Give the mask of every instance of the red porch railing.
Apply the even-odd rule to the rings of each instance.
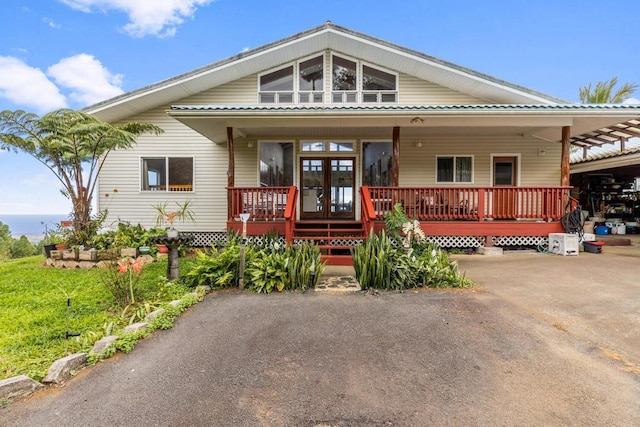
[[[363,219],[369,221],[382,219],[385,213],[391,211],[395,203],[400,203],[409,217],[421,220],[479,221],[490,220],[510,220],[517,219],[532,220],[539,219],[548,221],[561,219],[565,212],[565,207],[568,200],[568,190],[572,187],[556,187],[363,187],[361,191]],[[370,202],[370,206],[365,205]]]
[[[230,223],[239,218],[240,213],[248,213],[251,215],[249,221],[259,221],[263,222],[285,220],[285,232],[287,241],[291,240],[295,224],[298,189],[294,186],[288,187],[239,187],[227,188],[228,194],[228,220]]]

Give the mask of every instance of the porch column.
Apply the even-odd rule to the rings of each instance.
[[[570,186],[570,126],[563,126],[562,129],[562,143],[561,166],[561,186]]]
[[[400,127],[397,126],[393,128],[392,147],[392,170],[391,168],[392,186],[397,188],[399,185],[399,161],[400,147],[399,149],[400,141]]]
[[[227,187],[234,187],[235,175],[234,153],[233,132],[233,127],[227,127],[227,137],[228,159],[228,167],[227,174],[228,180]]]
[[[227,175],[228,179],[227,186],[230,189],[235,186],[235,167],[234,158],[233,131],[233,127],[227,127],[227,137],[228,159],[228,166]],[[231,219],[232,215],[232,192],[229,190],[227,190],[227,200],[228,218]]]

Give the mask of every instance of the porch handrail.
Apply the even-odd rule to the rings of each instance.
[[[561,219],[564,214],[570,186],[506,186],[502,187],[480,186],[467,187],[457,186],[445,187],[367,187],[374,211],[376,220],[382,219],[385,213],[391,210],[396,203],[400,203],[409,217],[421,220],[468,220],[477,221],[506,219],[507,220],[519,219],[552,221]]]
[[[363,186],[360,188],[361,212],[361,217],[364,229],[367,236],[369,235],[371,230],[373,227],[373,222],[376,218],[376,213],[372,202],[371,195],[370,191],[368,186]]]
[[[290,186],[285,210],[284,217],[286,222],[285,231],[285,239],[287,243],[291,243],[293,239],[296,217],[297,197],[298,191],[296,186]]]

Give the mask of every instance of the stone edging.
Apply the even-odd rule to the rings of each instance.
[[[20,375],[0,380],[0,400],[8,400],[13,398],[26,396],[45,386],[45,384],[62,384],[72,378],[75,374],[75,372],[86,367],[88,353],[76,353],[54,361],[41,383],[24,375]],[[145,317],[145,321],[130,325],[124,328],[123,334],[135,333],[148,327],[150,322],[157,317],[164,313],[164,309],[160,308],[149,314]],[[112,335],[103,338],[95,343],[90,353],[93,353],[102,358],[106,350],[112,346],[120,336]],[[178,307],[186,298],[200,297],[200,295],[205,295],[212,289],[207,286],[198,286],[195,292],[184,295],[182,299],[169,302],[168,304],[174,307]]]

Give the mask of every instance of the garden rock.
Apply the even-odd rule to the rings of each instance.
[[[181,300],[177,299],[179,300],[174,300],[169,303],[169,305],[174,306],[172,307],[177,307],[181,305],[182,300]]]
[[[156,318],[157,317],[163,314],[166,311],[162,308],[160,308],[150,313],[145,316],[145,321],[149,322]]]
[[[43,380],[44,383],[54,383],[59,384],[69,379],[72,375],[72,371],[77,370],[83,366],[87,358],[87,353],[77,353],[55,361],[50,368],[47,375]]]
[[[110,335],[110,336],[105,337],[95,342],[93,347],[92,350],[94,353],[100,354],[105,351],[108,347],[116,341],[118,337],[114,335]]]
[[[126,334],[131,333],[133,333],[146,328],[148,327],[148,323],[146,322],[139,322],[137,323],[131,324],[124,328],[123,332]]]
[[[20,376],[11,377],[6,379],[0,380],[0,399],[5,399],[18,396],[23,396],[31,393],[44,386],[42,384],[24,375],[18,375]]]

